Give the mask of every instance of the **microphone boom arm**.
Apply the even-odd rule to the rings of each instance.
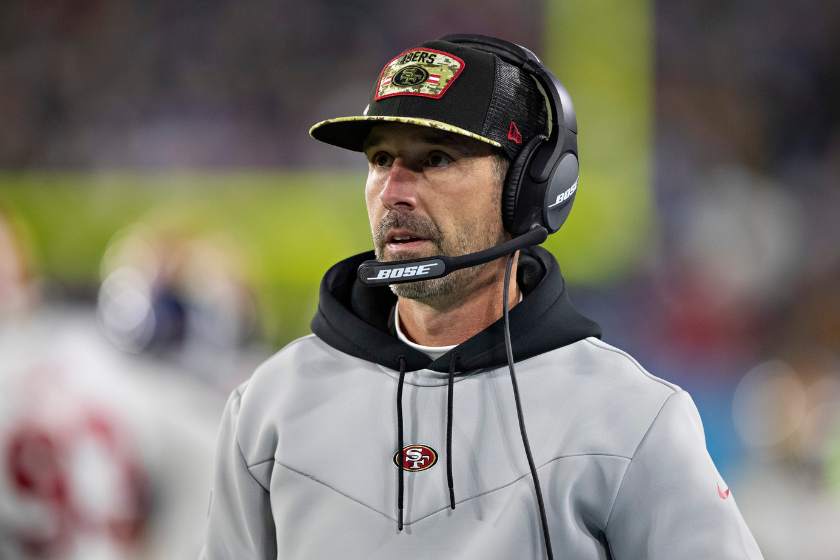
[[[540,244],[546,240],[549,231],[542,227],[537,227],[526,233],[496,246],[478,252],[456,257],[436,256],[388,262],[373,260],[366,261],[359,266],[357,273],[359,280],[367,286],[387,285],[443,277],[457,270],[484,264],[531,246]]]

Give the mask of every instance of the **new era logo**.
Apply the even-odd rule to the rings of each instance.
[[[509,128],[508,139],[512,140],[518,144],[522,144],[522,136],[515,124],[516,123],[512,121]]]

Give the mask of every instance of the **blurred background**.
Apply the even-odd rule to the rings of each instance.
[[[372,247],[363,199],[364,157],[312,141],[307,128],[324,118],[361,114],[379,70],[395,55],[427,39],[457,32],[482,32],[526,45],[540,55],[566,85],[577,107],[582,172],[579,195],[568,223],[545,244],[557,255],[577,307],[604,327],[604,340],[630,352],[648,370],[689,390],[702,413],[709,449],[767,559],[840,559],[840,245],[840,4],[834,0],[655,1],[651,0],[456,0],[431,2],[168,0],[3,0],[0,4],[0,558],[195,559],[201,546],[218,422],[226,397],[262,360],[309,329],[321,276],[334,262]]]

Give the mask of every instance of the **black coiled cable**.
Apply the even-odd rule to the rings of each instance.
[[[515,400],[520,430],[522,439],[534,484],[542,526],[544,539],[548,560],[553,560],[553,554],[551,546],[547,520],[540,484],[527,436],[515,372],[509,322],[509,287],[514,255],[509,256],[505,275],[503,301],[504,333],[506,350]]]

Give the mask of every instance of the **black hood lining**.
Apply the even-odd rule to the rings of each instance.
[[[311,325],[313,333],[337,350],[391,369],[397,369],[399,356],[406,357],[406,372],[427,369],[439,372],[447,372],[453,352],[461,353],[460,371],[499,367],[507,363],[504,345],[503,322],[502,318],[434,361],[427,355],[407,345],[391,333],[388,322],[397,298],[388,287],[366,287],[357,280],[356,271],[361,262],[374,258],[372,251],[341,261],[329,270],[321,283],[319,306]],[[510,311],[511,336],[515,361],[520,361],[592,336],[600,338],[601,330],[597,324],[579,314],[571,304],[558,264],[552,255],[540,246],[521,251],[517,279],[525,299]]]

